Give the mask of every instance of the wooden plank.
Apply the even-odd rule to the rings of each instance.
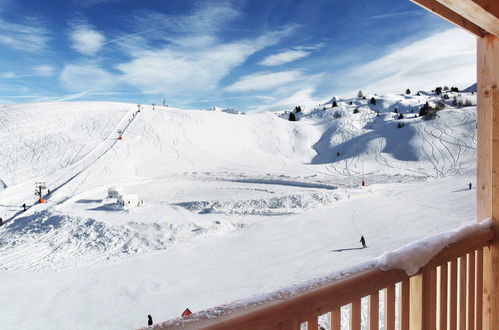
[[[475,2],[471,0],[434,0],[441,4],[457,14],[461,17],[473,23],[489,33],[499,37],[499,17],[497,17],[491,12],[490,12]],[[488,0],[492,2],[494,0]]]
[[[475,320],[475,254],[474,252],[467,255],[467,264],[468,262],[467,269],[468,273],[467,278],[467,330],[475,330]]]
[[[483,255],[483,249],[478,249],[476,256],[476,294],[475,307],[476,305],[475,311],[476,319],[475,326],[477,330],[483,329],[482,317],[483,313]]]
[[[427,330],[431,330],[436,329],[436,311],[437,307],[436,302],[436,269],[424,267],[420,274],[411,278],[411,290],[410,294],[411,298],[411,307],[410,311],[411,325],[410,329]]]
[[[400,330],[409,330],[409,325],[410,319],[409,315],[410,305],[410,286],[409,279],[401,281],[400,286],[400,296],[399,294],[400,300],[399,310],[400,322]]]
[[[395,328],[395,284],[388,286],[384,291],[384,296],[385,294],[384,300],[385,328],[385,330],[394,330]]]
[[[466,281],[467,274],[466,271],[466,267],[467,263],[466,261],[466,257],[462,257],[458,259],[458,330],[466,330],[466,311],[467,313],[466,304],[466,288],[467,290]]]
[[[449,325],[449,329],[457,329],[457,272],[458,274],[457,265],[457,260],[450,261],[449,291],[449,316],[448,321]]]
[[[437,302],[437,289],[436,272],[436,268],[424,269],[424,277],[425,285],[427,289],[427,293],[425,298],[425,311],[428,315],[428,323],[425,327],[425,329],[436,330],[436,326],[437,324],[436,320]]]
[[[451,10],[445,6],[438,2],[434,0],[411,0],[411,1],[424,8],[428,10],[450,22],[468,31],[479,38],[483,37],[487,32],[479,26]]]
[[[369,324],[369,330],[378,330],[379,328],[379,292],[375,292],[369,296],[369,320],[368,318]]]
[[[317,330],[318,328],[318,318],[319,317],[315,316],[310,318],[307,320],[307,330]]]
[[[361,300],[359,299],[355,299],[350,306],[350,330],[361,330]]]
[[[330,324],[331,322],[331,330],[341,330],[341,308],[336,308],[332,310],[331,315]]]
[[[486,218],[492,218],[492,228],[499,234],[499,97],[498,93],[499,79],[499,38],[492,35],[488,35],[477,41],[477,79],[478,83],[477,116],[477,217],[479,222]],[[496,237],[484,251],[483,258],[483,329],[494,329],[499,323],[499,275],[499,241]]]
[[[447,311],[448,307],[447,303],[448,289],[447,291],[448,283],[448,264],[444,263],[439,269],[439,287],[438,308],[439,310],[438,315],[439,321],[438,319],[439,329],[442,330],[447,330],[447,320],[448,316]]]

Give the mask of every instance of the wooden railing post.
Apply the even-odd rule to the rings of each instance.
[[[410,278],[410,330],[432,330],[436,329],[436,269],[434,268],[426,269],[428,268],[423,268],[423,270],[417,275]]]
[[[499,37],[489,34],[477,40],[477,75],[478,89],[477,112],[477,220],[481,221],[486,218],[492,218],[494,231],[499,234]],[[496,329],[499,322],[499,266],[499,242],[497,235],[484,250],[483,295],[483,329],[491,330]]]

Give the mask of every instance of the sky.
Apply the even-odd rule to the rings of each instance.
[[[415,5],[408,0],[222,0],[218,1],[164,0],[0,0],[0,104],[57,101],[112,101],[194,108],[227,107],[244,111],[287,110],[297,105],[310,108],[326,102],[334,96],[354,97],[360,89],[366,94],[402,93],[408,88],[413,91],[434,89],[438,85],[465,88],[476,81],[476,42],[474,37]]]

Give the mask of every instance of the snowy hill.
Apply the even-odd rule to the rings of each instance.
[[[434,232],[452,228],[473,216],[473,200],[463,188],[473,179],[476,153],[475,106],[457,107],[453,99],[475,105],[474,94],[449,92],[446,101],[430,92],[418,95],[370,95],[365,98],[344,99],[336,97],[317,108],[297,113],[298,121],[287,121],[288,114],[263,112],[242,114],[235,111],[207,111],[143,106],[140,112],[135,104],[93,102],[28,104],[1,107],[0,215],[6,224],[0,228],[0,274],[10,279],[0,286],[0,296],[7,295],[14,287],[19,297],[17,308],[29,303],[30,287],[38,276],[44,277],[48,286],[56,283],[76,297],[64,306],[65,295],[50,297],[45,307],[34,307],[32,320],[21,321],[22,313],[0,314],[0,319],[4,324],[35,328],[41,324],[48,328],[64,328],[72,322],[98,328],[139,327],[142,314],[154,313],[163,320],[172,317],[184,305],[198,309],[272,289],[279,285],[318,276],[329,270],[332,262],[338,268],[376,256],[382,252]],[[350,247],[363,233],[372,247],[368,252],[354,252],[347,258],[331,252],[335,248]],[[431,121],[416,115],[427,101],[432,107],[441,100],[447,106]],[[68,312],[72,309],[87,311],[69,318],[66,325],[56,316],[47,316],[47,309],[60,309]],[[44,181],[52,193],[44,192],[45,204],[35,203],[34,189],[36,181]],[[108,188],[120,186],[125,200],[135,205],[120,205],[114,198],[107,198]],[[195,290],[210,280],[214,287],[201,295]],[[91,305],[104,296],[114,300],[96,308]],[[248,284],[234,291],[230,285],[236,278]],[[104,313],[113,314],[112,320],[102,321]],[[91,324],[88,315],[99,316]],[[397,229],[403,222],[406,233]],[[37,288],[42,296],[47,289]],[[23,213],[22,203],[29,208]],[[364,180],[368,187],[359,187]],[[84,281],[81,287],[72,284]],[[175,303],[165,304],[172,297]],[[300,258],[309,260],[305,266]]]

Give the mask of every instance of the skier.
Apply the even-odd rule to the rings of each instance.
[[[27,208],[25,203],[23,203],[23,205],[22,205],[24,210],[25,212]]]
[[[472,188],[472,184],[470,181],[469,186],[469,190],[473,189]]]
[[[48,190],[48,195],[52,194],[51,193],[51,190],[49,188]]]
[[[153,324],[152,316],[150,315],[148,315],[148,326],[152,326]]]
[[[363,248],[364,248],[368,247],[366,246],[366,242],[364,236],[361,236],[360,242],[361,242]]]
[[[340,155],[340,153],[338,152],[336,154],[338,158]]]

